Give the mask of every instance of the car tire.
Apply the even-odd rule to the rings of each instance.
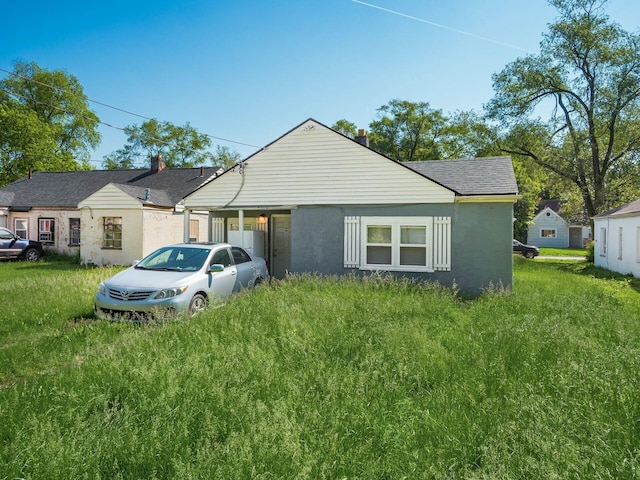
[[[29,248],[25,251],[24,255],[24,259],[31,262],[37,262],[40,258],[40,253],[37,249],[33,248]]]
[[[189,312],[191,316],[193,316],[202,311],[206,309],[208,302],[206,296],[198,292],[191,300],[189,307]]]
[[[526,251],[524,254],[524,256],[525,258],[530,259],[534,258],[534,252],[530,251]]]

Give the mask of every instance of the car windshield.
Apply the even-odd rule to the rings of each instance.
[[[210,249],[179,246],[169,246],[158,250],[146,257],[137,264],[134,268],[141,269],[167,271],[196,271],[202,268],[209,254]]]

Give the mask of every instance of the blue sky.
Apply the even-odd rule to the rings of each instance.
[[[238,142],[214,141],[247,156],[311,116],[329,126],[342,117],[365,129],[376,116],[376,109],[395,98],[426,103],[449,114],[458,110],[479,110],[492,96],[491,76],[528,51],[537,52],[542,35],[557,14],[544,0],[294,0],[179,0],[112,0],[108,2],[24,0],[17,2],[3,2],[0,24],[0,69],[11,70],[15,60],[34,61],[46,69],[62,69],[78,78],[89,98],[140,115],[181,125],[188,122],[202,133]],[[627,30],[636,31],[640,28],[640,2],[636,0],[611,0],[607,12]],[[104,155],[125,145],[124,132],[101,124],[102,144],[91,156],[98,168]],[[141,123],[143,119],[93,103],[89,104],[103,122],[118,127]]]

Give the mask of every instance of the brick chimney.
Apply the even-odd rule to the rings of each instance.
[[[355,141],[367,147],[369,147],[369,140],[367,136],[366,132],[363,128],[358,130],[358,134],[355,138]]]
[[[161,154],[159,154],[151,158],[151,172],[153,173],[157,173],[165,169],[165,163],[163,158]]]

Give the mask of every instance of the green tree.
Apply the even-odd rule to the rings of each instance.
[[[77,78],[61,70],[49,71],[41,68],[35,63],[15,62],[13,73],[0,80],[0,186],[27,174],[29,169],[46,171],[87,169],[90,151],[99,144],[100,136],[98,129],[99,120],[96,114],[90,110],[87,99]]]
[[[234,165],[240,161],[243,157],[238,152],[232,149],[218,145],[212,159],[213,166],[224,168],[228,168]]]
[[[144,122],[140,125],[129,126],[124,129],[127,136],[127,144],[122,148],[104,157],[103,162],[103,168],[130,168],[136,165],[149,165],[152,158],[161,154],[168,168],[190,168],[214,161],[214,156],[206,150],[211,146],[211,138],[199,132],[187,123],[182,127],[153,119]]]
[[[541,43],[540,53],[516,60],[494,77],[495,96],[488,106],[489,113],[511,132],[501,147],[505,152],[526,157],[554,174],[575,184],[580,192],[588,214],[592,216],[619,202],[615,187],[616,176],[621,172],[637,176],[637,152],[640,146],[640,35],[627,32],[610,20],[603,10],[606,0],[550,0],[560,13],[559,19],[550,26]],[[546,122],[534,117],[547,114]]]
[[[439,142],[443,158],[453,159],[458,158],[469,158],[498,156],[503,154],[500,149],[498,138],[499,133],[497,128],[481,115],[473,111],[459,111],[446,118],[442,136]]]
[[[357,135],[357,125],[345,119],[340,119],[333,124],[331,128],[336,131],[352,139],[354,139]]]
[[[416,103],[395,99],[377,109],[378,119],[369,124],[369,139],[371,148],[397,161],[411,161],[439,159],[443,157],[443,151],[439,142],[443,136],[446,119],[440,110],[432,110],[428,103],[422,102]]]

